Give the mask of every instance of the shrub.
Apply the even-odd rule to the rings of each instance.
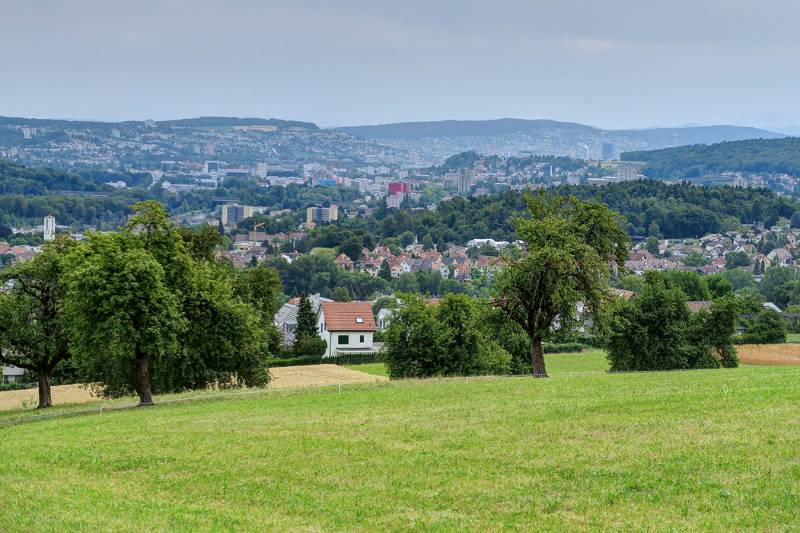
[[[717,368],[721,366],[734,366],[738,363],[732,341],[738,314],[737,301],[732,297],[722,298],[714,302],[710,309],[691,314],[686,303],[686,295],[664,275],[656,272],[647,272],[645,287],[640,294],[627,301],[618,301],[614,303],[610,313],[601,319],[602,327],[606,334],[608,355],[612,371],[666,370],[696,368]]]
[[[744,333],[741,337],[741,342],[747,344],[773,344],[786,342],[786,324],[782,317],[775,311],[763,308],[747,326]]]
[[[308,356],[320,358],[325,352],[327,348],[327,344],[325,340],[316,335],[303,335],[296,339],[292,350],[295,357],[303,357]]]

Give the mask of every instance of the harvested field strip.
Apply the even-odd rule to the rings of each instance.
[[[800,344],[750,344],[737,346],[737,350],[740,362],[744,364],[761,365],[800,365]]]

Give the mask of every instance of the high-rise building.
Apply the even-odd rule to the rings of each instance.
[[[263,179],[267,177],[268,173],[268,167],[266,163],[257,163],[257,167],[256,174],[258,177]]]
[[[51,215],[44,216],[43,229],[43,237],[44,241],[50,241],[55,239],[56,231],[56,221],[55,217]]]
[[[622,164],[617,166],[616,173],[618,180],[623,181],[628,181],[637,179],[638,175],[638,169],[634,165],[630,164]]]
[[[615,147],[614,143],[608,142],[602,144],[602,160],[613,160],[615,157]]]
[[[407,193],[410,191],[409,184],[405,182],[392,182],[388,184],[388,191],[390,195],[401,193]]]
[[[306,225],[310,226],[317,222],[329,222],[336,221],[338,217],[338,205],[332,205],[329,207],[308,207],[306,213]]]
[[[465,194],[469,193],[472,185],[471,180],[471,173],[462,170],[462,171],[458,178],[458,194]]]
[[[250,206],[235,204],[223,204],[221,207],[221,219],[225,227],[234,227],[243,219],[251,217],[257,212],[261,212],[265,209]]]
[[[219,173],[222,164],[218,161],[206,161],[204,167],[204,172],[207,174],[215,174]]]

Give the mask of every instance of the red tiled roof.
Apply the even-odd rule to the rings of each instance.
[[[374,331],[377,329],[371,306],[368,302],[322,302],[321,307],[327,331]]]

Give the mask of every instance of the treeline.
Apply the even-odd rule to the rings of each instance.
[[[431,296],[439,296],[451,293],[463,293],[476,294],[485,292],[485,280],[479,279],[470,284],[443,277],[440,272],[426,271],[405,274],[397,278],[390,278],[388,271],[376,277],[364,272],[348,272],[337,265],[330,254],[302,255],[290,263],[280,258],[268,259],[265,264],[279,273],[283,289],[287,295],[312,294],[320,293],[324,297],[342,301],[371,299],[379,295],[400,292],[416,293]]]
[[[648,151],[638,151],[626,152],[621,155],[622,160],[647,162],[643,172],[649,177],[658,179],[693,178],[725,171],[736,171],[791,174],[800,176],[800,138],[794,137],[776,139],[759,139],[725,142],[707,145],[700,144]]]
[[[687,238],[734,229],[745,223],[761,223],[771,227],[780,218],[790,218],[800,207],[796,201],[775,194],[769,191],[726,187],[709,188],[687,184],[670,185],[655,181],[636,181],[597,187],[564,186],[550,191],[551,195],[572,195],[584,200],[596,198],[619,213],[621,223],[630,235],[652,235],[662,238]],[[325,242],[324,246],[337,246],[357,233],[369,234],[384,242],[388,239],[397,238],[407,232],[421,240],[428,235],[434,244],[447,243],[465,244],[472,238],[492,238],[498,240],[514,240],[513,217],[525,211],[524,194],[512,191],[496,195],[473,198],[457,197],[439,204],[436,211],[420,210],[416,211],[378,208],[369,219],[345,219],[339,225],[338,239],[331,238],[332,230],[322,229],[312,232],[310,238],[316,242]]]

